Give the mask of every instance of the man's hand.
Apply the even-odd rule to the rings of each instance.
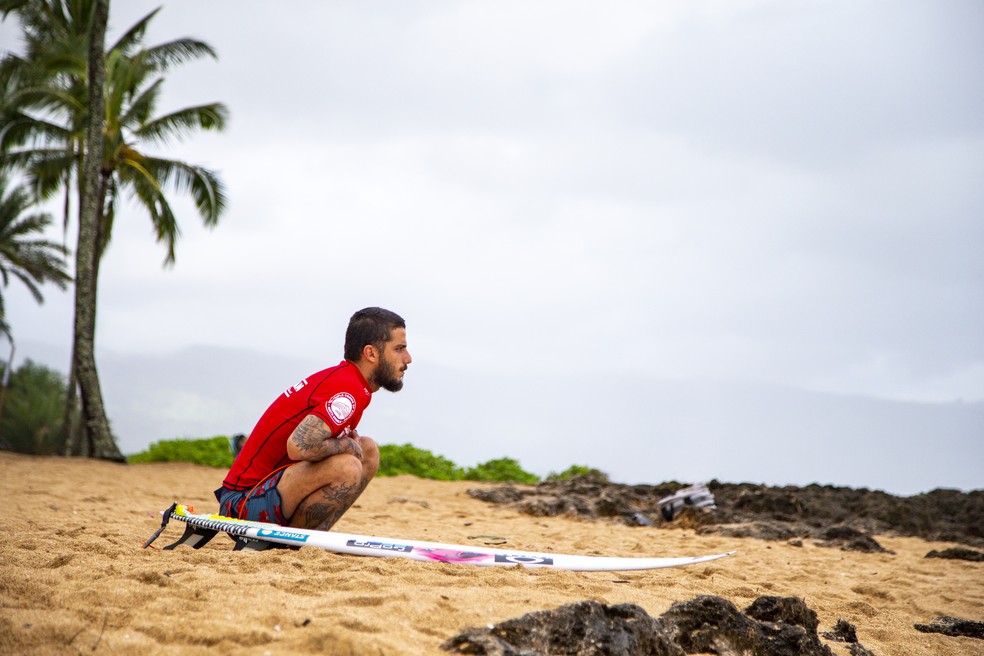
[[[363,453],[361,445],[358,439],[358,435],[352,430],[352,436],[341,436],[337,438],[330,438],[327,440],[326,449],[330,451],[336,446],[338,450],[337,453],[347,453],[353,455],[361,461],[363,458]],[[335,452],[330,455],[335,455]]]
[[[330,428],[326,422],[315,415],[311,414],[306,416],[298,425],[287,440],[287,454],[293,460],[316,462],[338,454],[350,454],[361,460],[363,455],[357,432],[349,428],[344,429],[338,437],[332,437]]]

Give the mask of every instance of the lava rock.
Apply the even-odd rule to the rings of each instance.
[[[846,526],[837,526],[826,529],[822,536],[826,542],[823,546],[837,546],[846,551],[856,551],[866,553],[895,553],[885,549],[872,537],[854,528]]]
[[[811,633],[816,633],[819,623],[816,613],[806,605],[802,599],[795,597],[761,596],[754,601],[743,613],[759,621],[777,623],[782,622],[802,627]]]
[[[802,656],[832,656],[830,649],[821,643],[816,633],[816,615],[796,598],[760,598],[749,607],[766,616],[775,617],[778,621],[759,621],[740,612],[731,602],[719,597],[706,595],[687,602],[674,604],[660,619],[670,626],[672,635],[688,654],[709,652],[721,654],[740,653],[752,653],[763,656],[781,656],[787,654],[798,654]],[[812,624],[812,628],[805,627],[801,623]]]
[[[960,619],[946,616],[933,617],[931,624],[915,624],[914,626],[918,631],[928,633],[938,633],[949,636],[956,637],[969,637],[973,638],[984,639],[984,622]]]
[[[773,487],[746,483],[732,484],[710,481],[706,485],[715,498],[716,510],[700,508],[667,522],[661,515],[657,501],[687,486],[676,481],[654,485],[626,485],[609,482],[600,477],[578,476],[562,481],[545,481],[534,486],[508,486],[469,490],[470,495],[488,502],[507,505],[518,511],[538,516],[571,515],[603,521],[619,521],[628,525],[640,525],[632,518],[638,513],[651,519],[656,526],[683,526],[721,535],[786,541],[793,538],[829,539],[830,545],[860,551],[885,552],[871,536],[883,534],[920,537],[928,540],[958,542],[976,547],[984,547],[984,490],[964,491],[941,489],[909,497],[898,497],[879,491],[820,485]],[[856,539],[841,537],[839,542],[823,536],[828,530],[846,528],[857,531]]]
[[[762,597],[755,601],[744,614],[724,598],[706,595],[673,606],[658,619],[654,619],[638,606],[631,604],[608,606],[592,600],[566,605],[554,610],[533,613],[486,628],[471,629],[447,640],[441,648],[454,653],[494,656],[539,656],[549,654],[562,654],[574,656],[631,654],[669,656],[704,653],[727,654],[751,653],[760,656],[784,656],[789,653],[804,656],[832,656],[830,649],[821,643],[816,632],[816,614],[799,598]]]
[[[618,656],[626,654],[637,654],[641,656],[684,656],[685,652],[672,642],[664,629],[640,607],[633,604],[607,606],[595,601],[585,601],[560,607],[554,610],[537,612],[506,621],[487,629],[472,629],[451,638],[442,645],[443,649],[454,653],[493,656],[535,656],[547,654]]]
[[[975,562],[984,562],[984,552],[979,552],[971,549],[963,548],[948,548],[941,551],[933,550],[926,554],[925,558],[960,559]]]
[[[856,630],[855,626],[843,619],[839,619],[833,628],[833,632],[823,632],[823,637],[829,640],[847,643],[858,643]]]

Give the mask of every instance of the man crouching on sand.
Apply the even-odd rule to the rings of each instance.
[[[402,388],[404,373],[412,360],[407,348],[405,322],[399,315],[385,309],[372,307],[358,311],[351,318],[345,335],[344,360],[337,365],[308,376],[279,396],[261,417],[237,456],[221,487],[215,491],[221,515],[311,529],[328,530],[352,506],[378,470],[379,452],[375,441],[356,432],[357,426],[374,393],[381,388],[396,392]]]

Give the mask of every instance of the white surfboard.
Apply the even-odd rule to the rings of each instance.
[[[145,547],[159,535],[170,517],[184,522],[189,526],[184,536],[168,548],[173,548],[181,544],[200,547],[218,532],[224,532],[238,540],[267,542],[294,547],[313,546],[333,552],[363,556],[408,558],[415,561],[454,563],[484,566],[508,566],[543,567],[575,571],[623,571],[665,568],[708,562],[730,555],[735,551],[705,556],[669,558],[588,556],[534,552],[360,535],[294,528],[267,523],[235,519],[213,514],[196,514],[186,506],[175,504],[166,511],[161,530],[150,539]]]

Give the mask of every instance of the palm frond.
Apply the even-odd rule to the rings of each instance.
[[[60,148],[45,148],[43,149],[21,149],[9,151],[0,155],[0,162],[3,166],[23,171],[29,178],[36,177],[47,178],[50,171],[55,168],[62,168],[74,165],[74,153],[68,152]]]
[[[9,14],[21,11],[25,6],[29,5],[30,0],[0,0],[0,14],[5,20]]]
[[[172,138],[181,138],[196,129],[221,131],[225,128],[228,117],[228,108],[220,102],[197,106],[184,108],[144,123],[140,128],[134,131],[135,136],[158,143],[165,143]]]
[[[162,8],[158,7],[146,15],[128,29],[108,50],[108,52],[117,51],[121,52],[126,55],[131,54],[138,47],[146,32],[149,23]]]
[[[36,144],[63,143],[71,139],[73,135],[70,128],[52,121],[17,112],[11,116],[8,122],[0,128],[0,153],[32,143]]]
[[[217,52],[206,42],[190,38],[180,38],[146,49],[145,54],[147,60],[156,70],[165,71],[175,65],[208,57],[218,60]]]
[[[80,89],[67,87],[38,85],[34,86],[18,88],[7,97],[6,104],[10,109],[33,110],[41,112],[62,113],[71,116],[78,113],[87,114],[87,103]]]
[[[32,277],[27,275],[20,268],[11,268],[10,273],[13,277],[21,281],[27,288],[37,303],[42,304],[44,301],[44,297],[40,290],[38,283],[36,283]]]
[[[161,187],[172,187],[179,193],[190,193],[204,225],[211,228],[218,224],[219,217],[225,208],[226,198],[223,184],[216,174],[208,169],[177,160],[149,157],[145,157],[143,162],[146,169],[153,172]]]
[[[59,149],[25,151],[26,156],[24,168],[28,175],[29,182],[39,200],[48,200],[70,179],[73,171],[78,168],[79,154]]]
[[[180,232],[175,216],[162,192],[161,186],[153,173],[136,161],[128,163],[129,180],[135,196],[148,211],[157,236],[157,241],[165,244],[167,252],[164,262],[164,266],[173,265],[175,258],[175,244]]]
[[[6,176],[0,170],[0,277],[5,287],[12,277],[21,281],[38,302],[44,301],[39,285],[50,281],[63,288],[69,279],[65,269],[64,256],[66,252],[64,248],[40,236],[51,223],[51,216],[42,212],[24,216],[24,212],[32,203],[32,197],[25,185],[19,185],[8,191]]]
[[[119,124],[123,126],[141,126],[153,112],[158,100],[163,82],[162,78],[156,80],[133,97],[125,111],[121,111],[119,117]],[[139,127],[134,130],[136,135],[139,131]]]

